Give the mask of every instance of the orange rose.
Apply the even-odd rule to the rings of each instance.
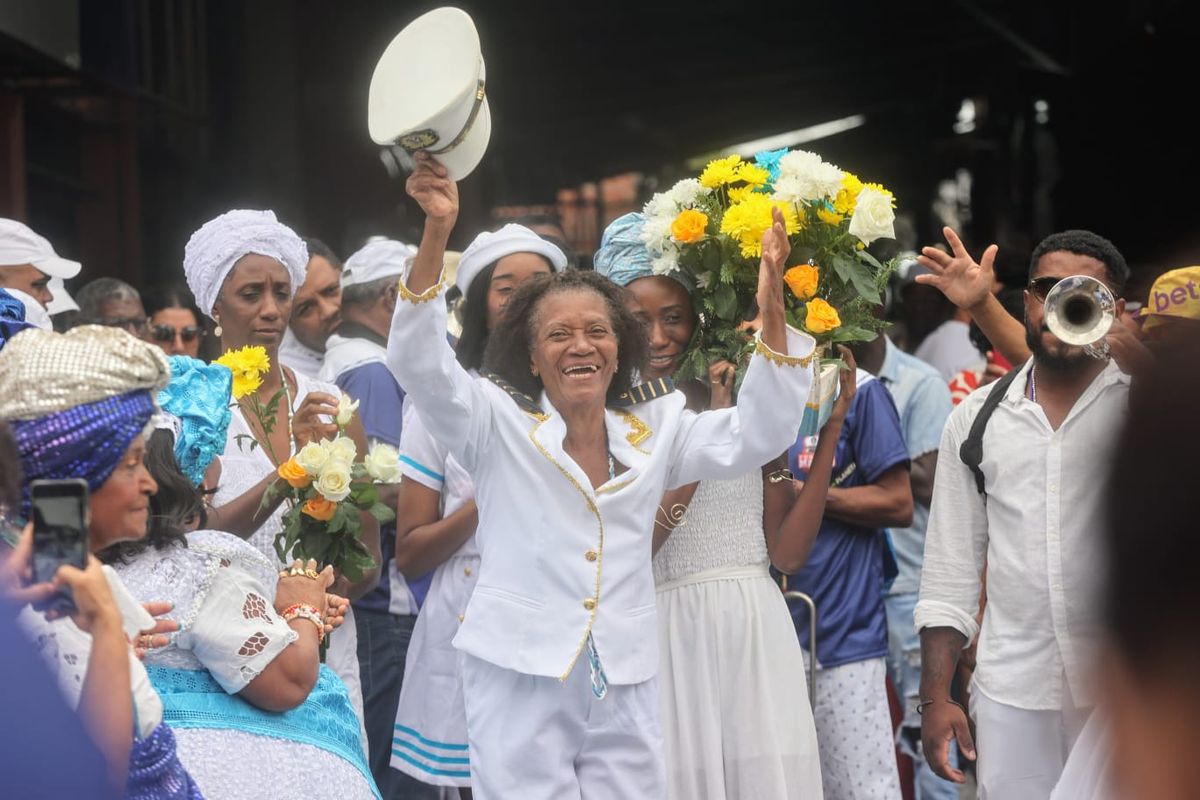
[[[335,514],[338,504],[327,500],[322,497],[313,497],[304,503],[301,509],[303,513],[320,521],[329,521]]]
[[[816,294],[819,280],[819,270],[816,266],[800,265],[788,269],[783,276],[785,282],[795,297],[800,300],[808,300]]]
[[[841,321],[837,311],[834,307],[822,299],[813,297],[806,305],[806,312],[805,327],[812,333],[824,333],[835,329],[841,326]]]
[[[681,212],[673,222],[671,226],[671,231],[673,238],[682,243],[688,244],[696,242],[703,238],[708,224],[708,218],[704,213],[693,209],[689,209]]]
[[[283,479],[291,486],[298,489],[304,488],[310,485],[312,480],[293,457],[279,467],[277,471],[278,476]]]

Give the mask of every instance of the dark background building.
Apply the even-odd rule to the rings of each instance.
[[[464,207],[457,245],[496,220],[495,208],[575,203],[572,237],[585,250],[602,224],[690,171],[689,162],[737,143],[839,121],[848,129],[800,145],[893,189],[909,222],[900,245],[912,247],[936,241],[942,221],[955,221],[975,246],[1000,241],[1004,267],[1017,277],[1034,242],[1052,230],[1085,226],[1113,239],[1133,264],[1159,268],[1199,262],[1194,134],[1187,125],[1198,41],[1188,3],[1151,0],[1096,4],[988,0],[834,3],[571,3],[462,1],[477,22],[487,63],[494,136],[482,167],[461,185]],[[366,133],[366,94],[374,63],[394,33],[437,3],[388,0],[0,0],[0,214],[24,219],[86,268],[78,282],[107,273],[144,285],[177,279],[185,239],[203,220],[232,207],[271,207],[298,231],[325,239],[345,255],[373,233],[413,240],[420,218]],[[621,200],[595,188],[614,175],[626,176]]]

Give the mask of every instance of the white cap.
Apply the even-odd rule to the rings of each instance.
[[[424,150],[446,167],[451,180],[460,181],[476,168],[488,146],[491,129],[490,109],[486,97],[486,68],[480,49],[478,33],[470,16],[460,9],[445,6],[426,13],[405,27],[388,45],[375,68],[368,91],[368,133],[378,145],[397,145],[411,155]]]
[[[462,254],[458,264],[455,282],[465,298],[473,279],[489,265],[509,255],[528,252],[544,256],[551,264],[554,271],[561,271],[566,267],[567,257],[559,247],[539,236],[527,227],[511,222],[495,232],[485,232],[478,235]]]
[[[34,326],[43,330],[52,331],[53,325],[49,314],[43,306],[35,299],[26,293],[9,287],[6,291],[25,306],[25,321]]]
[[[46,286],[51,293],[52,298],[46,309],[51,316],[68,311],[77,311],[81,309],[67,290],[63,279],[59,277],[52,277]]]
[[[342,288],[368,283],[386,277],[398,277],[407,273],[410,264],[417,251],[415,247],[395,240],[381,238],[372,240],[346,259],[341,275],[340,282]]]
[[[53,278],[68,279],[75,277],[81,270],[81,263],[59,257],[48,240],[36,233],[23,223],[12,219],[0,218],[0,267],[31,264],[41,272]]]

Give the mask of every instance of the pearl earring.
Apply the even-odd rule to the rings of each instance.
[[[218,339],[223,335],[223,331],[218,318],[216,326],[214,330],[214,334]]]

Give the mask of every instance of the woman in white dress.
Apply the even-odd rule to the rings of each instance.
[[[786,604],[768,571],[772,564],[788,573],[801,567],[819,529],[837,436],[855,389],[853,368],[844,372],[837,408],[822,431],[810,481],[797,493],[781,461],[732,480],[703,481],[667,493],[655,521],[653,565],[659,615],[660,697],[669,797],[678,800],[729,798],[820,798],[822,789],[816,734],[804,676],[803,658]],[[605,232],[595,259],[596,270],[629,290],[631,307],[649,330],[651,351],[645,378],[670,378],[690,344],[697,320],[687,288],[671,278],[655,275],[640,236],[644,222],[641,214],[629,214],[614,221]],[[719,361],[709,370],[709,386],[683,386],[696,410],[730,407],[733,402],[733,364]]]
[[[428,785],[458,787],[462,796],[469,796],[470,770],[466,719],[458,655],[452,644],[479,572],[479,553],[473,536],[478,518],[471,479],[446,448],[430,435],[417,413],[410,407],[405,415],[400,444],[403,479],[400,489],[395,563],[409,580],[436,570],[410,642],[395,727],[391,765]],[[462,307],[463,330],[456,347],[457,361],[475,376],[481,368],[488,335],[514,290],[532,276],[563,270],[567,260],[560,249],[523,226],[511,224],[496,232],[481,233],[461,255],[455,281],[465,300]]]
[[[239,536],[280,567],[273,539],[282,529],[282,497],[264,505],[264,491],[277,479],[276,467],[309,442],[334,436],[337,428],[332,422],[340,393],[335,385],[316,381],[283,366],[279,359],[279,348],[289,320],[293,295],[303,282],[308,258],[304,242],[269,211],[233,210],[208,221],[190,237],[185,250],[184,272],[199,308],[216,321],[221,352],[248,346],[262,346],[272,365],[255,394],[263,406],[275,400],[273,429],[265,432],[252,410],[249,396],[239,401],[230,421],[224,452],[205,478],[207,487],[215,487],[209,525]],[[357,635],[351,612],[346,623],[331,639],[326,661],[344,682],[361,721],[362,696],[357,653]],[[339,577],[334,589],[353,601],[372,589],[380,578],[378,565],[352,584]],[[362,543],[380,565],[379,524],[368,514],[363,514]],[[361,423],[356,417],[346,431],[365,454],[367,441]]]

